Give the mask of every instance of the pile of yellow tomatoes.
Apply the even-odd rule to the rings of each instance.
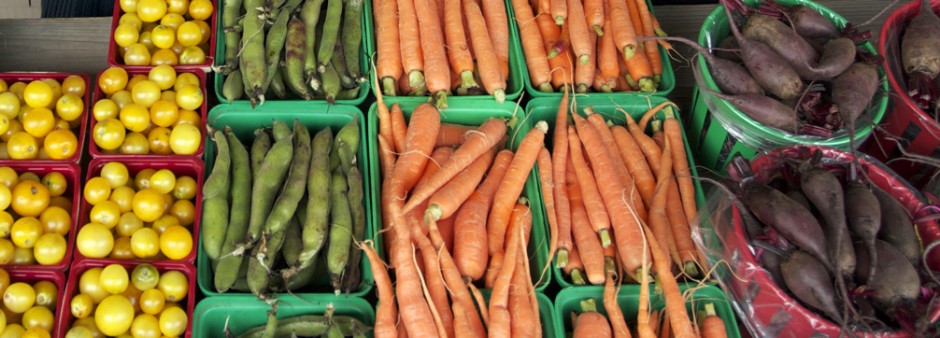
[[[65,78],[62,82],[49,78],[27,82],[15,82],[10,84],[0,79],[0,155],[0,159],[42,159],[63,160],[71,158],[79,149],[79,142],[76,133],[81,124],[85,106],[86,81],[82,78],[74,75]]]
[[[210,0],[120,0],[120,7],[124,14],[119,19],[118,25],[114,30],[114,40],[117,45],[117,51],[123,64],[136,66],[177,65],[197,65],[206,63],[212,27],[206,22],[211,18],[214,8]]]
[[[0,167],[0,265],[10,264],[15,265],[54,265],[60,263],[67,254],[67,236],[72,225],[72,202],[66,192],[69,188],[66,176],[60,172],[52,171],[42,176],[29,172],[19,174],[11,167]]]
[[[51,337],[51,333],[55,324],[54,312],[57,306],[58,295],[60,291],[58,286],[51,281],[43,280],[30,283],[19,281],[12,281],[10,275],[6,270],[0,269],[0,294],[2,294],[2,311],[0,311],[0,337]]]

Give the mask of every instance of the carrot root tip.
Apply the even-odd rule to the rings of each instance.
[[[564,249],[559,249],[556,255],[556,268],[562,269],[566,267],[568,263],[568,254],[569,256],[568,250]]]
[[[636,46],[631,44],[626,46],[625,45],[623,52],[625,62],[627,60],[633,59],[631,58],[635,56],[636,49]]]
[[[612,93],[612,90],[610,86],[606,84],[602,84],[600,90],[603,92],[608,93]]]
[[[567,17],[561,16],[556,16],[555,18],[555,22],[558,26],[562,26],[563,25],[566,18]]]
[[[437,108],[441,110],[446,109],[448,105],[447,102],[447,92],[445,91],[439,91],[435,93],[434,93],[432,97],[432,100],[434,104]]]
[[[604,32],[603,31],[603,27],[599,25],[594,25],[593,27],[596,34],[599,37],[603,36]]]
[[[579,61],[582,65],[586,65],[590,63],[591,58],[590,55],[586,54],[583,54],[579,56]]]
[[[549,82],[546,82],[538,85],[538,90],[542,92],[550,93],[554,91],[554,90]]]
[[[588,91],[588,85],[584,84],[579,84],[576,89],[576,92],[579,93],[587,93]]]
[[[606,248],[609,247],[612,243],[610,235],[608,230],[607,229],[603,229],[598,232],[601,241],[602,247]]]
[[[390,96],[396,96],[396,86],[397,80],[391,77],[386,77],[382,79],[382,89],[383,95]]]
[[[425,90],[425,78],[422,71],[418,70],[412,70],[408,75],[409,85],[415,93],[420,93],[419,96],[423,96]]]
[[[570,276],[572,280],[572,283],[576,285],[586,285],[586,283],[585,279],[583,275],[579,269],[575,269],[571,271]]]

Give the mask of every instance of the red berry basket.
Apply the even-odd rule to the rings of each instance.
[[[66,281],[66,277],[62,271],[37,271],[7,270],[10,278],[10,283],[23,282],[31,284],[41,281],[49,281],[55,284],[57,288],[57,295],[55,304],[56,308],[52,309],[54,314],[54,324],[50,332],[53,337],[60,337],[57,322],[62,318],[60,305],[65,301]]]
[[[69,267],[78,226],[79,204],[81,199],[80,178],[81,169],[77,164],[69,163],[63,163],[59,164],[51,163],[34,163],[30,161],[17,161],[13,162],[0,163],[0,166],[4,166],[12,168],[17,174],[21,174],[25,172],[35,173],[41,177],[50,172],[58,172],[63,174],[67,181],[68,186],[66,191],[62,196],[71,197],[72,201],[72,207],[69,211],[72,218],[72,222],[69,232],[65,235],[67,244],[65,256],[59,263],[48,265],[6,265],[0,266],[9,271],[65,271]]]
[[[187,71],[198,70],[209,71],[214,61],[216,49],[216,31],[217,13],[219,13],[218,0],[210,0],[213,6],[212,15],[205,21],[209,26],[209,38],[207,48],[204,50],[206,58],[205,63],[186,65],[173,65],[173,67],[179,71]],[[113,67],[120,67],[129,70],[148,70],[154,67],[153,65],[125,65],[124,61],[118,53],[118,48],[124,48],[117,45],[114,38],[114,34],[120,20],[121,16],[125,14],[120,5],[121,0],[115,0],[109,39],[108,64]]]
[[[65,291],[60,292],[62,299],[59,304],[57,311],[56,337],[63,337],[69,330],[74,319],[70,310],[71,299],[79,293],[79,281],[83,273],[90,269],[98,267],[105,267],[111,264],[119,264],[127,269],[128,274],[141,263],[127,261],[107,260],[84,260],[72,265]],[[162,274],[167,271],[180,271],[187,277],[189,286],[188,293],[184,300],[177,302],[186,312],[189,317],[184,335],[187,338],[191,337],[192,324],[195,318],[193,317],[196,300],[196,278],[194,265],[187,263],[155,262],[151,264]]]
[[[0,72],[0,79],[5,81],[10,85],[16,82],[23,82],[28,83],[35,80],[49,79],[53,79],[61,83],[66,78],[70,76],[77,76],[83,79],[85,83],[85,92],[83,97],[84,107],[84,111],[78,122],[78,127],[72,129],[76,136],[78,142],[76,151],[72,156],[64,160],[39,159],[26,161],[43,162],[60,162],[79,163],[82,158],[86,133],[88,125],[87,123],[91,109],[90,99],[93,88],[88,74],[53,72]],[[15,161],[20,162],[24,160],[0,160],[0,163]]]
[[[907,81],[900,58],[900,42],[903,31],[913,17],[920,13],[920,1],[912,1],[895,10],[886,20],[881,29],[878,44],[878,52],[885,57],[885,68],[889,84],[892,91],[893,107],[886,115],[873,139],[866,144],[865,151],[883,161],[899,158],[904,155],[900,145],[905,145],[903,151],[914,154],[936,158],[940,158],[940,123],[920,109],[908,94]],[[890,164],[891,168],[904,177],[911,178],[914,185],[919,187],[926,183],[936,169],[913,161],[899,160]],[[935,13],[940,11],[940,1],[934,0],[932,6]]]
[[[726,199],[721,202],[725,207],[715,207],[710,217],[711,229],[700,231],[699,235],[714,264],[720,259],[732,270],[719,273],[719,280],[732,300],[739,315],[752,332],[760,336],[781,337],[808,337],[820,334],[824,336],[835,337],[840,334],[840,326],[806,308],[779,287],[758,261],[754,249],[751,245],[741,215],[736,207],[727,205]],[[926,199],[906,181],[883,164],[865,154],[858,158],[859,170],[873,184],[893,196],[913,215],[921,213],[927,205]],[[751,160],[750,166],[758,182],[768,182],[781,166],[785,165],[784,158],[809,158],[817,149],[823,153],[822,165],[840,165],[852,162],[852,154],[830,148],[814,146],[793,146],[772,150]],[[915,223],[917,232],[924,246],[940,239],[940,229],[934,220]],[[856,332],[863,337],[909,337],[908,333],[895,331],[891,332]],[[934,251],[927,259],[928,265],[935,270],[940,267],[940,253]],[[713,207],[717,199],[713,195],[708,204]]]
[[[194,263],[197,251],[202,209],[202,193],[201,188],[204,181],[204,163],[199,159],[164,161],[157,161],[139,158],[129,158],[113,160],[100,158],[92,160],[87,169],[85,182],[99,175],[104,165],[110,162],[120,162],[127,167],[131,180],[140,171],[148,168],[157,170],[162,169],[169,169],[178,177],[184,175],[194,178],[197,184],[196,194],[192,202],[195,207],[194,223],[188,229],[193,235],[193,247],[190,253],[181,260],[171,260],[160,255],[161,259],[139,259],[117,260],[135,263],[155,262],[168,263]],[[81,211],[78,226],[73,233],[77,233],[87,222],[91,206],[81,196]],[[97,258],[90,258],[83,255],[77,247],[71,250],[75,262],[80,262],[86,260],[101,260]]]
[[[201,117],[201,121],[198,127],[202,134],[199,148],[194,154],[188,155],[166,154],[129,155],[114,153],[106,153],[96,145],[93,139],[89,135],[88,146],[88,151],[92,158],[122,159],[131,158],[144,158],[158,160],[176,160],[194,158],[201,158],[205,150],[206,128],[205,128],[208,111],[207,106],[206,85],[207,87],[205,71],[197,69],[192,70],[178,70],[177,75],[184,73],[192,73],[196,75],[199,80],[202,93],[204,98],[202,105],[197,112]],[[91,104],[92,106],[100,100],[106,98],[106,94],[104,94],[100,87],[96,86],[94,95]],[[129,79],[136,75],[148,75],[150,69],[127,70]],[[88,129],[93,131],[97,123],[96,119],[92,117],[88,126]],[[103,72],[98,74],[99,79]]]

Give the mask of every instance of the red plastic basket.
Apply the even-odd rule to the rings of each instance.
[[[750,309],[754,318],[748,318],[764,325],[779,325],[776,337],[808,337],[817,333],[832,337],[839,336],[840,326],[804,307],[790,297],[786,291],[780,289],[760,266],[752,251],[748,249],[748,242],[746,231],[737,209],[734,209],[733,221],[734,227],[733,238],[727,240],[730,244],[724,248],[726,257],[735,257],[730,263],[734,271],[750,271],[751,278],[746,280],[730,278],[730,294],[750,295]],[[892,195],[912,214],[916,214],[927,205],[925,198],[907,182],[883,164],[865,154],[858,159],[859,166],[871,183]],[[851,162],[853,155],[836,149],[812,146],[794,146],[774,150],[754,158],[751,162],[751,168],[756,174],[757,181],[766,182],[770,179],[769,174],[776,171],[767,169],[783,165],[779,158],[806,158],[816,150],[822,150],[824,161]],[[929,221],[916,224],[918,234],[925,245],[940,239],[940,229],[935,221]],[[928,265],[934,269],[940,268],[940,252],[936,251],[928,257]],[[876,335],[878,337],[909,337],[905,332],[889,332]],[[876,336],[867,332],[866,337]]]
[[[921,111],[907,93],[907,83],[900,60],[900,41],[901,35],[910,20],[920,12],[920,1],[912,1],[894,11],[886,20],[881,29],[878,44],[878,53],[885,56],[885,67],[893,98],[893,108],[886,116],[881,125],[882,130],[875,133],[876,137],[866,145],[865,151],[883,161],[904,156],[895,139],[907,145],[904,150],[910,153],[940,158],[940,123]],[[896,161],[889,166],[900,175],[913,179],[915,186],[922,186],[935,168],[928,168],[912,161]],[[940,1],[935,0],[931,2],[935,13],[940,9]],[[922,176],[916,176],[921,170],[925,170]]]
[[[99,267],[104,267],[111,264],[118,264],[124,266],[129,272],[135,267],[141,263],[126,261],[108,260],[92,260],[90,259],[74,263],[68,277],[68,282],[57,311],[57,322],[56,329],[59,334],[53,335],[57,337],[64,337],[74,319],[70,310],[70,301],[73,296],[78,294],[78,283],[81,276],[84,272],[92,268]],[[183,272],[188,279],[189,287],[189,292],[184,301],[178,302],[181,306],[185,305],[184,309],[189,316],[184,336],[188,338],[191,337],[192,324],[195,318],[193,318],[196,296],[196,277],[194,265],[186,263],[154,262],[153,264],[161,274],[165,271],[173,270]]]
[[[24,282],[32,284],[41,281],[52,281],[57,287],[58,291],[55,310],[53,308],[54,316],[54,324],[50,334],[54,337],[59,337],[58,324],[61,317],[61,304],[65,301],[66,282],[66,278],[63,271],[34,271],[12,270],[7,270],[11,283],[20,282]]]
[[[71,196],[72,200],[72,208],[70,212],[72,219],[72,224],[66,238],[67,245],[65,257],[59,263],[51,265],[6,265],[0,266],[9,271],[19,270],[28,271],[38,271],[42,270],[65,271],[69,266],[78,226],[79,205],[81,198],[82,190],[79,188],[81,180],[80,176],[81,169],[77,164],[69,163],[35,163],[28,161],[14,161],[16,162],[0,163],[0,166],[6,166],[12,168],[19,174],[26,172],[33,172],[41,177],[50,172],[60,172],[67,178],[68,187],[63,196]]]
[[[204,99],[203,103],[198,112],[201,117],[201,125],[199,127],[202,134],[201,143],[196,153],[189,155],[178,155],[174,154],[162,155],[155,154],[141,155],[111,154],[107,154],[101,151],[92,139],[88,141],[88,146],[89,154],[94,158],[120,159],[133,158],[143,158],[159,160],[175,160],[191,158],[201,158],[205,149],[205,144],[206,130],[205,125],[208,112],[207,103],[208,97],[206,91],[207,85],[205,72],[198,69],[192,70],[178,70],[177,74],[186,73],[192,73],[196,75],[199,80]],[[93,105],[106,96],[100,88],[96,85],[94,96],[91,104]],[[129,78],[139,74],[147,76],[150,69],[136,69],[127,71]],[[96,118],[89,118],[90,122],[88,126],[88,130],[93,130],[97,123]],[[99,80],[102,73],[98,73]]]
[[[204,181],[204,163],[199,159],[164,161],[155,161],[147,159],[135,158],[115,160],[101,158],[92,160],[88,166],[85,181],[98,176],[103,166],[110,162],[121,162],[127,167],[131,178],[140,171],[147,168],[158,169],[169,169],[178,176],[183,175],[191,176],[195,179],[199,188],[193,201],[195,208],[195,216],[193,225],[189,229],[193,236],[193,250],[183,259],[179,260],[159,259],[143,259],[121,260],[134,263],[155,262],[184,262],[193,264],[196,257],[202,210],[202,193],[201,188]],[[79,225],[74,232],[77,233],[87,222],[91,206],[81,197],[81,213]],[[76,262],[87,260],[100,260],[100,259],[84,257],[76,247],[71,251]]]
[[[115,0],[109,39],[108,64],[113,67],[120,67],[129,70],[148,70],[154,67],[150,65],[143,66],[131,65],[125,65],[118,52],[118,48],[122,48],[117,45],[114,38],[114,33],[118,25],[121,16],[126,13],[120,8],[120,0]],[[204,21],[210,26],[210,36],[207,50],[205,50],[206,62],[200,64],[186,65],[175,65],[172,67],[179,71],[184,70],[188,71],[197,69],[207,71],[210,69],[214,61],[216,48],[216,16],[219,11],[218,0],[210,0],[213,5],[213,12],[210,18]]]
[[[80,77],[84,80],[86,88],[83,99],[84,103],[84,111],[80,119],[80,123],[76,135],[78,142],[77,148],[74,154],[66,160],[27,160],[35,162],[45,162],[60,163],[62,162],[79,163],[82,158],[87,127],[91,109],[90,99],[93,88],[88,75],[79,73],[43,72],[1,72],[0,78],[10,84],[17,82],[23,82],[28,83],[35,80],[40,80],[49,78],[54,79],[60,82],[69,76],[75,75]],[[0,163],[11,161],[21,162],[23,160],[2,160]]]

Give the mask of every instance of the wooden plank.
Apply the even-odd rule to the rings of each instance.
[[[0,19],[16,19],[39,18],[41,17],[41,8],[42,0],[6,0],[1,2],[0,3]]]
[[[94,73],[107,68],[107,57],[110,32],[111,17],[98,17],[94,18],[32,19],[0,20],[0,71],[52,71]]]

